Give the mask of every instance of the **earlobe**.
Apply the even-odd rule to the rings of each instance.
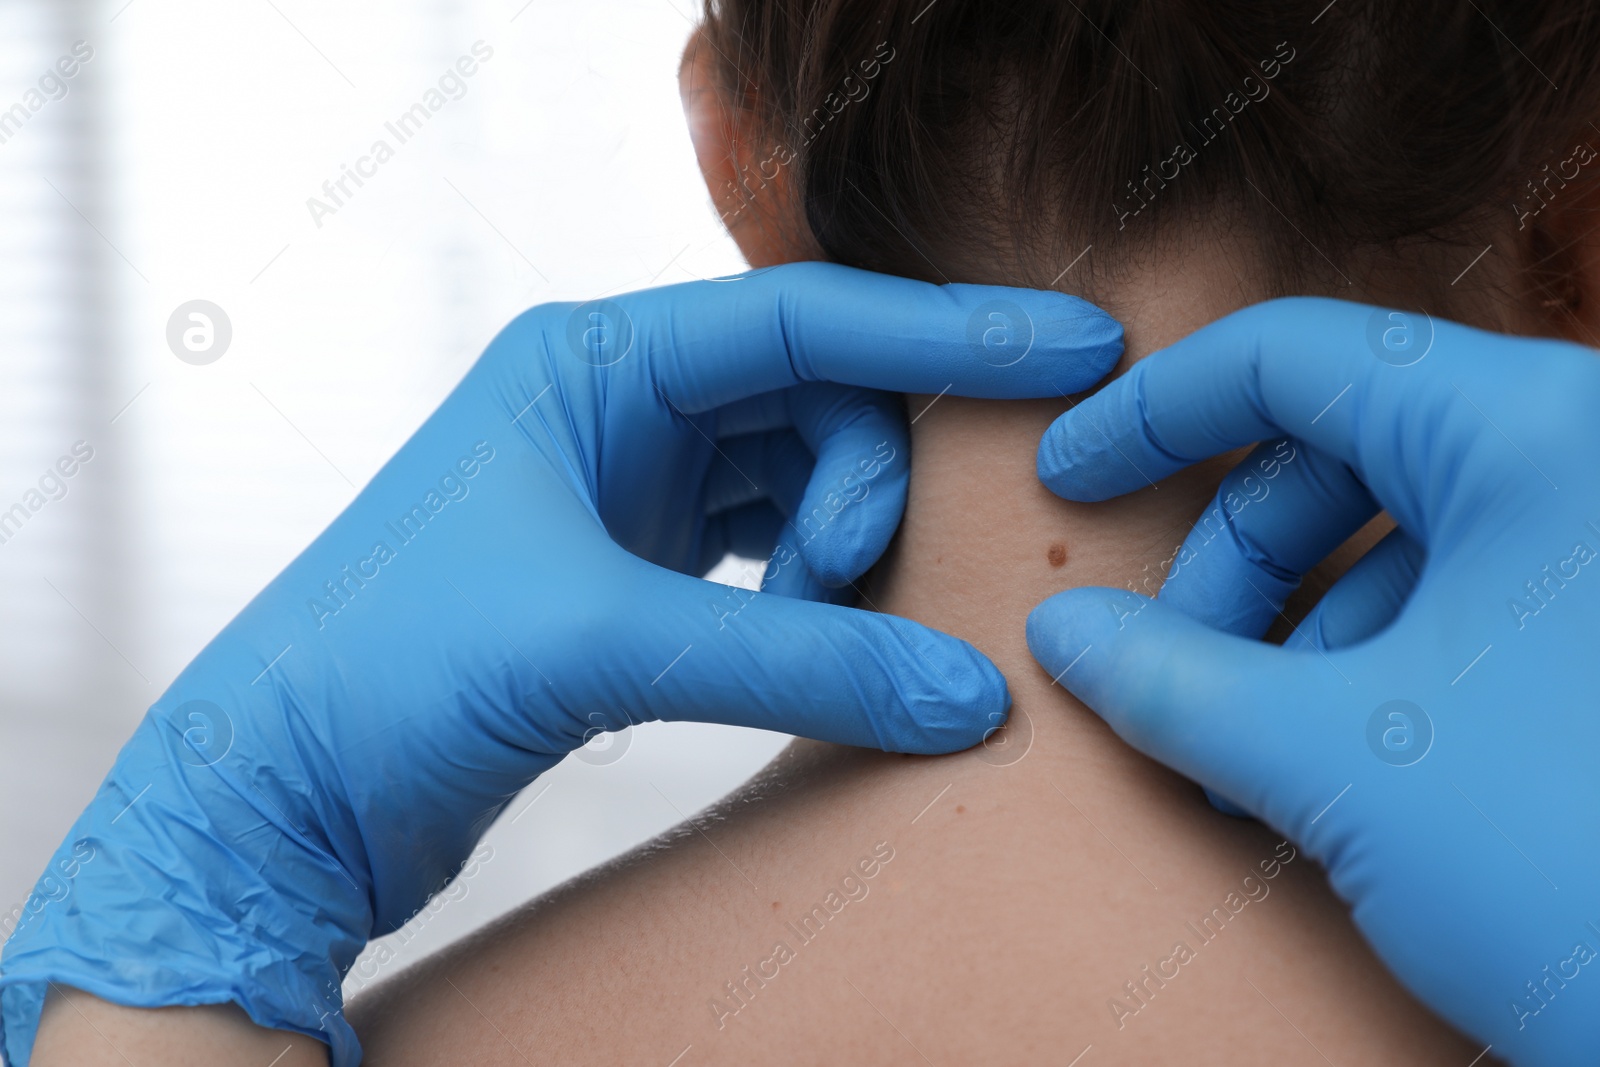
[[[755,125],[759,119],[753,110],[731,106],[721,80],[716,75],[716,53],[700,30],[690,37],[680,69],[680,94],[695,154],[714,206],[726,228],[752,267],[825,258],[812,237],[795,192],[795,155],[785,144],[775,143],[763,151],[755,147],[765,143]]]

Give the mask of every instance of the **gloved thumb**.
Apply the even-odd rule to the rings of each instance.
[[[629,659],[650,665],[644,671],[630,672],[633,693],[618,695],[662,720],[713,722],[786,732],[816,739],[899,752],[934,754],[969,748],[1004,721],[1011,702],[1005,679],[989,660],[968,643],[903,618],[728,587],[657,569],[646,602],[654,605],[649,619],[640,619],[630,639]]]
[[[1048,673],[1104,719],[1131,745],[1271,823],[1267,800],[1282,801],[1284,789],[1295,790],[1294,777],[1304,749],[1301,737],[1318,680],[1303,656],[1212,629],[1168,605],[1125,590],[1088,587],[1066,591],[1043,602],[1028,617],[1027,634],[1030,650]]]

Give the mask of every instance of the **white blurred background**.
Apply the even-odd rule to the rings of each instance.
[[[447,393],[498,328],[527,306],[743,269],[708,202],[685,134],[676,91],[676,60],[697,13],[695,0],[21,0],[0,2],[0,515],[21,503],[0,540],[0,920],[16,909],[147,705],[237,610],[328,523]],[[620,734],[586,761],[571,757],[513,803],[487,840],[494,852],[452,901],[418,918],[384,974],[510,907],[670,826],[735,787],[784,744],[778,735],[702,725],[655,726]],[[230,347],[206,366],[182,362],[167,345],[167,321],[179,305],[198,298],[218,304],[232,324]],[[477,69],[404,145],[387,129],[479,42]],[[395,155],[319,220],[306,204],[383,138]],[[74,445],[94,455],[69,479],[39,481]],[[49,77],[81,41],[72,78]],[[360,963],[347,990],[375,972]]]

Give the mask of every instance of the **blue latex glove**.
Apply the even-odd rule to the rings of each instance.
[[[1196,527],[1158,601],[1109,589],[1077,589],[1046,600],[1028,619],[1029,646],[1050,674],[1098,712],[1133,746],[1239,803],[1321,861],[1367,939],[1398,977],[1433,1009],[1517,1065],[1567,1065],[1600,1061],[1600,660],[1594,653],[1600,633],[1600,365],[1593,351],[1573,344],[1509,337],[1423,317],[1329,300],[1293,299],[1263,304],[1228,317],[1155,354],[1054,424],[1039,449],[1039,474],[1055,492],[1081,502],[1107,499],[1237,446],[1268,440],[1222,487],[1230,529]],[[1261,632],[1301,574],[1370,515],[1380,503],[1399,525],[1331,590],[1283,648],[1212,629]],[[1262,495],[1260,459],[1294,450]],[[1255,503],[1239,508],[1247,475],[1256,478]]]
[[[1003,719],[1010,700],[1002,675],[970,645],[904,620],[822,603],[742,592],[694,578],[729,551],[764,556],[783,535],[798,554],[769,565],[772,581],[809,594],[859,576],[886,547],[903,510],[909,454],[900,397],[822,383],[997,397],[1059,396],[1098,381],[1121,353],[1121,327],[1095,308],[1061,294],[958,285],[940,287],[823,264],[805,264],[572,305],[535,307],[506,327],[450,396],[339,518],[210,644],[151,709],[51,864],[6,950],[0,988],[5,1050],[15,1067],[27,1064],[48,981],[77,987],[114,1002],[143,1007],[235,1001],[260,1025],[309,1033],[331,1043],[335,1067],[358,1063],[359,1045],[340,1012],[339,980],[369,937],[396,930],[460,869],[476,841],[512,796],[594,733],[653,719],[730,723],[897,751],[937,753],[974,745]]]

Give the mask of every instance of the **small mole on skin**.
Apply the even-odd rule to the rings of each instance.
[[[775,911],[781,907],[781,902],[777,901],[773,901],[771,906]]]
[[[1066,548],[1064,544],[1058,542],[1051,545],[1047,551],[1047,560],[1051,567],[1060,567],[1065,563],[1067,556]]]
[[[965,813],[966,809],[963,805],[958,804],[955,809],[958,814]]]

